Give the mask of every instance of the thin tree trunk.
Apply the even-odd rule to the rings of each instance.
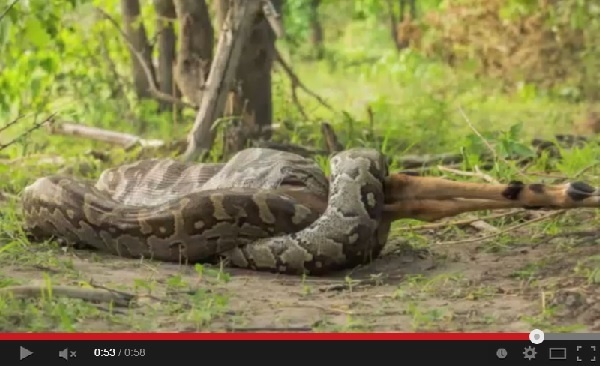
[[[159,90],[164,93],[172,95],[177,98],[180,96],[179,90],[174,84],[173,68],[175,64],[176,38],[173,23],[176,19],[176,14],[174,5],[172,0],[154,0],[154,5],[157,16],[156,26],[156,30],[158,34],[158,72]],[[172,103],[162,101],[160,105],[162,111],[165,111],[172,107]]]
[[[323,45],[323,28],[320,20],[319,13],[319,7],[322,0],[311,0],[310,5],[310,28],[311,32],[310,37],[311,43],[314,49],[314,54],[317,59],[322,59],[324,50]]]
[[[203,89],[210,70],[213,55],[214,33],[210,19],[208,8],[204,0],[174,0],[175,8],[180,25],[179,34],[180,38],[175,77],[179,88],[184,96],[196,105],[200,105]]]
[[[247,42],[244,46],[236,75],[236,88],[232,91],[237,94],[229,100],[238,104],[229,108],[234,111],[243,111],[243,115],[240,120],[232,122],[226,133],[226,153],[233,153],[244,147],[249,139],[269,139],[271,135],[272,113],[272,100],[271,71],[274,59],[275,35],[263,13],[259,12],[254,20],[253,26]],[[217,23],[220,29],[230,4],[228,0],[215,0]],[[271,0],[277,12],[281,12],[282,0]]]
[[[215,58],[212,64],[206,83],[206,89],[203,95],[193,128],[188,137],[188,146],[183,158],[187,161],[192,161],[205,154],[212,148],[215,136],[214,125],[218,118],[222,117],[227,98],[231,90],[236,72],[241,61],[242,51],[248,40],[256,15],[260,11],[261,0],[235,0],[236,6],[228,18],[227,27],[219,38]]]
[[[144,70],[134,52],[139,53],[147,66],[151,70],[153,79],[155,76],[155,71],[153,67],[151,58],[152,50],[148,40],[146,31],[144,26],[140,19],[140,4],[138,0],[121,0],[121,6],[125,32],[135,51],[130,50],[130,55],[133,79],[136,94],[139,99],[148,99],[152,97],[150,90],[150,83]]]

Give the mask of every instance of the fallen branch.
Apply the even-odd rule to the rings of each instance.
[[[50,127],[49,132],[53,134],[86,138],[111,144],[121,146],[127,150],[129,150],[136,146],[148,147],[153,148],[164,146],[166,142],[156,139],[142,139],[141,137],[131,134],[119,132],[93,127],[78,124],[68,123],[61,123]]]
[[[91,302],[112,303],[116,306],[126,307],[130,305],[135,296],[121,292],[117,292],[104,289],[88,288],[69,286],[53,286],[50,288],[44,285],[25,285],[23,286],[12,286],[0,288],[0,294],[10,294],[17,298],[38,298],[52,296],[78,299]]]

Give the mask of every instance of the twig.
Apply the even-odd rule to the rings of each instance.
[[[54,296],[72,298],[93,302],[97,302],[112,303],[116,306],[120,306],[125,307],[129,306],[134,296],[120,292],[103,289],[89,288],[85,288],[70,286],[53,286],[49,289],[44,285],[26,285],[24,286],[11,286],[0,288],[0,294],[11,294],[18,298],[31,298],[48,296],[50,293]]]
[[[597,166],[600,165],[600,161],[597,161],[583,168],[577,172],[573,175],[573,178],[576,178],[584,174],[588,171]]]
[[[374,116],[374,112],[371,106],[369,104],[366,109],[369,125],[369,132],[371,136],[369,137],[376,141],[375,128],[375,124],[374,120],[375,120]]]
[[[334,112],[334,109],[321,97],[317,94],[306,87],[289,65],[283,58],[277,48],[275,48],[275,59],[282,67],[284,71],[288,76],[290,80],[292,89],[292,97],[296,103],[297,99],[298,101],[296,90],[298,88],[302,90],[306,93],[311,96],[315,99],[323,106],[329,110]],[[303,111],[300,112],[304,115]]]
[[[498,157],[496,152],[492,145],[488,142],[486,138],[476,129],[462,108],[463,107],[458,107],[459,112],[462,116],[469,127],[483,142],[486,146],[492,155],[494,161],[497,161]]]
[[[161,92],[158,88],[155,82],[149,65],[145,61],[142,55],[138,51],[129,39],[126,34],[120,27],[117,21],[109,14],[100,8],[96,8],[97,11],[115,27],[139,62],[148,80],[149,90],[157,99],[174,104],[174,105],[196,109],[195,105],[183,101],[168,94]]]
[[[501,230],[496,227],[482,220],[472,216],[469,217],[473,217],[475,221],[469,223],[470,226],[476,229],[481,231],[494,232],[498,232]]]
[[[335,132],[332,126],[326,122],[321,123],[321,131],[325,141],[327,149],[330,154],[335,152],[342,151],[344,147],[339,141]]]
[[[457,226],[468,225],[474,222],[478,221],[489,220],[511,216],[516,214],[526,212],[522,209],[518,209],[520,210],[516,210],[504,213],[500,213],[477,218],[474,217],[467,219],[437,223],[403,227],[395,230],[398,231],[415,231],[432,230],[446,227],[451,226]]]
[[[8,5],[2,13],[1,15],[0,13],[0,21],[4,18],[10,9],[11,9],[16,5],[19,0],[13,0],[13,2]]]
[[[561,210],[555,211],[545,215],[541,216],[519,224],[510,226],[502,230],[485,236],[453,241],[441,242],[436,243],[435,245],[446,245],[465,244],[483,241],[489,239],[494,238],[508,232],[513,231],[522,227],[554,217],[564,213],[567,210]]]
[[[492,155],[493,161],[495,162],[499,160],[503,162],[504,164],[509,165],[507,160],[502,157],[498,156],[498,155],[494,148],[484,136],[477,130],[468,117],[460,105],[458,109],[460,113],[471,130],[481,139],[488,149]],[[517,173],[522,176],[527,176],[521,169],[517,169]]]
[[[52,124],[54,121],[54,116],[58,113],[54,113],[41,122],[36,123],[30,128],[18,136],[16,138],[5,144],[0,144],[0,151],[5,149],[27,136],[47,123]]]
[[[497,184],[501,183],[499,181],[489,175],[482,172],[478,166],[475,166],[474,169],[475,171],[481,178],[489,183]]]
[[[480,178],[490,183],[499,183],[495,179],[486,174],[482,173],[478,168],[476,172],[471,172],[463,171],[443,166],[438,166],[437,168],[442,171],[457,175],[463,176],[476,177]]]
[[[4,131],[14,125],[23,118],[25,117],[25,115],[21,115],[17,117],[12,121],[8,123],[0,128],[0,133]]]

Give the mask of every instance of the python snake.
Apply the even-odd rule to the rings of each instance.
[[[224,257],[232,266],[273,272],[319,274],[368,262],[379,254],[387,238],[389,227],[381,224],[384,201],[384,180],[388,173],[384,155],[372,149],[353,149],[341,152],[331,158],[329,180],[315,161],[291,153],[263,148],[251,148],[240,151],[225,164],[194,164],[165,159],[144,160],[104,171],[95,183],[70,177],[55,175],[40,178],[23,190],[22,203],[26,229],[39,239],[55,237],[69,243],[93,248],[126,257],[151,259],[172,262],[202,262]]]

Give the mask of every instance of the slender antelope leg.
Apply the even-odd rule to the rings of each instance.
[[[580,181],[558,185],[526,184],[516,181],[505,184],[485,184],[453,181],[432,177],[418,177],[401,174],[391,174],[386,181],[386,214],[392,220],[404,218],[412,218],[425,221],[432,221],[466,212],[509,208],[550,209],[600,208],[600,190]]]

